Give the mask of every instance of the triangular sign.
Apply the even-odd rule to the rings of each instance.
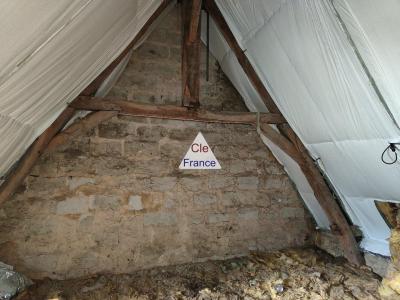
[[[200,131],[190,146],[185,156],[182,160],[179,169],[222,169],[219,163],[205,139],[203,135],[202,135]]]

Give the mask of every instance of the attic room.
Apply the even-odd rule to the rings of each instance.
[[[247,299],[400,299],[400,189],[399,185],[400,113],[400,2],[395,0],[97,0],[2,0],[0,4],[0,67],[0,300],[53,299]]]

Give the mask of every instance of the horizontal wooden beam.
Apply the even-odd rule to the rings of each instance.
[[[98,111],[89,114],[81,119],[78,120],[62,131],[55,136],[48,145],[46,149],[46,152],[52,151],[61,145],[66,143],[76,137],[87,132],[91,129],[96,127],[99,124],[117,115],[119,113],[116,111]]]
[[[169,119],[191,121],[215,123],[248,124],[255,125],[257,122],[257,114],[249,112],[214,112],[201,109],[193,110],[183,107],[167,105],[151,105],[132,102],[131,101],[82,96],[70,104],[71,107],[79,110],[102,111],[116,111],[121,114],[126,114],[139,117],[146,117],[164,119]],[[284,118],[279,114],[265,113],[260,113],[260,123],[273,124],[279,124],[284,122]]]
[[[17,189],[21,184],[32,169],[37,160],[44,151],[51,140],[65,125],[72,117],[74,115],[75,109],[67,107],[60,115],[50,126],[50,127],[43,132],[30,147],[19,161],[17,165],[8,175],[4,183],[0,187],[0,205],[1,205],[14,194]]]

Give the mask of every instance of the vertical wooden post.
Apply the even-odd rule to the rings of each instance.
[[[200,93],[200,38],[201,0],[183,0],[181,5],[182,21],[182,79],[182,105],[188,107],[192,107],[196,108],[200,105],[199,101]]]

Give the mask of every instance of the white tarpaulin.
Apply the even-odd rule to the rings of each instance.
[[[2,0],[0,4],[0,39],[1,43],[0,64],[0,176],[4,174],[21,156],[29,146],[55,119],[66,106],[71,101],[106,67],[122,52],[161,3],[161,0],[59,0],[55,1],[43,0]]]
[[[373,200],[400,201],[400,164],[389,166],[382,163],[380,157],[388,142],[399,140],[400,132],[392,117],[399,121],[400,111],[400,37],[398,29],[400,25],[400,3],[395,0],[384,1],[342,0],[333,2],[325,0],[217,0],[218,5],[240,45],[287,120],[332,182],[353,222],[361,228],[364,238],[361,246],[367,250],[389,256],[388,241],[389,229],[376,208]],[[249,109],[263,111],[265,107],[246,78],[228,46],[222,40],[222,36],[215,31],[215,26],[211,23],[211,50],[220,62],[223,69],[244,97]],[[325,227],[329,224],[312,194],[307,183],[291,161],[273,148],[275,154],[285,166],[320,226]],[[368,67],[376,83],[377,89],[368,74]],[[360,48],[358,53],[354,44]]]

